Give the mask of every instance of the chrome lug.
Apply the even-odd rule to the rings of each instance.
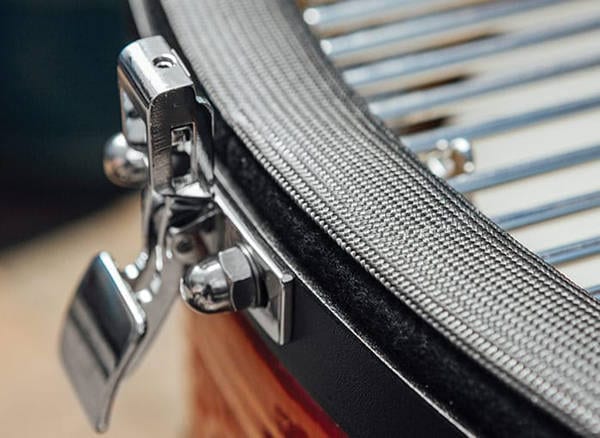
[[[61,339],[61,357],[69,378],[89,419],[98,432],[108,428],[111,406],[123,377],[134,369],[158,332],[180,289],[185,302],[195,310],[207,313],[247,310],[273,341],[282,345],[290,338],[291,296],[294,278],[267,244],[254,231],[240,201],[233,201],[222,175],[218,185],[213,174],[212,111],[208,102],[196,94],[194,86],[184,63],[160,36],[140,40],[129,45],[121,53],[117,70],[121,102],[122,132],[110,138],[105,150],[104,167],[108,178],[119,186],[142,189],[142,226],[145,242],[138,258],[121,271],[108,253],[103,252],[94,259],[83,278],[69,307]],[[199,261],[211,253],[216,256]]]

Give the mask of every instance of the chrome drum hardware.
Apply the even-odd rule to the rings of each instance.
[[[600,151],[597,119],[600,112],[600,90],[597,78],[600,71],[600,50],[596,42],[600,35],[600,2],[588,0],[558,1],[554,0],[484,1],[458,0],[357,0],[335,1],[325,2],[309,1],[302,16],[320,42],[321,49],[338,69],[345,81],[366,100],[370,111],[394,131],[434,174],[445,179],[455,190],[464,194],[485,214],[541,258],[600,299],[597,264],[600,259],[600,247],[597,229],[600,218],[600,193],[597,174],[600,163]]]
[[[290,305],[294,278],[283,262],[254,228],[252,214],[243,204],[225,175],[213,162],[212,128],[212,109],[206,100],[198,96],[189,74],[180,58],[161,36],[139,40],[127,46],[120,55],[117,69],[120,94],[123,132],[112,137],[106,145],[104,167],[108,178],[117,185],[142,189],[144,247],[136,261],[120,270],[110,255],[103,251],[93,259],[78,288],[68,310],[61,338],[62,361],[86,414],[97,431],[105,431],[108,427],[111,405],[122,378],[134,368],[156,334],[180,290],[184,301],[194,310],[206,313],[246,310],[273,341],[283,345],[290,337]]]

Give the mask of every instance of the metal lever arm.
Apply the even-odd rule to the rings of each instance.
[[[123,276],[108,253],[102,252],[93,260],[84,276],[69,308],[62,334],[61,353],[63,363],[88,417],[96,430],[101,432],[107,430],[111,406],[121,381],[139,362],[160,328],[178,294],[180,280],[186,265],[197,258],[194,245],[185,245],[185,240],[198,232],[198,228],[216,212],[214,206],[205,203],[204,211],[198,211],[190,223],[175,228],[169,220],[172,207],[167,204],[158,211],[160,227],[157,242],[147,257],[142,257],[143,266],[138,266],[138,274]]]
[[[104,163],[109,179],[120,185],[135,188],[142,187],[144,248],[135,262],[120,271],[108,253],[102,252],[92,261],[77,290],[67,314],[61,341],[61,353],[64,366],[88,417],[97,431],[107,430],[112,402],[122,380],[139,362],[158,331],[180,289],[185,302],[197,311],[208,313],[246,310],[273,341],[282,344],[289,340],[291,328],[290,311],[293,277],[279,258],[260,237],[241,209],[242,202],[231,197],[233,189],[227,187],[222,173],[217,172],[219,182],[213,179],[212,110],[207,101],[197,96],[188,73],[180,59],[161,37],[152,37],[130,44],[119,56],[118,74],[123,130],[108,143]],[[201,262],[201,233],[214,256]]]
[[[133,186],[146,185],[143,194],[143,230],[146,240],[144,249],[134,264],[127,266],[122,274],[108,253],[102,252],[92,261],[79,286],[68,311],[61,339],[62,361],[87,415],[97,431],[104,431],[108,426],[111,404],[122,378],[137,364],[159,329],[178,293],[180,280],[186,265],[197,262],[196,245],[183,245],[185,239],[193,238],[203,224],[217,212],[211,193],[213,167],[212,148],[212,110],[206,101],[196,96],[193,84],[183,63],[162,37],[152,37],[131,44],[121,52],[117,71],[120,91],[123,134],[111,140],[105,162],[108,172],[118,184]]]

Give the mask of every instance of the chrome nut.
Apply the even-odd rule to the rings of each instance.
[[[256,273],[250,256],[241,248],[236,246],[220,252],[215,256],[191,267],[182,278],[180,289],[181,294],[185,302],[193,309],[202,313],[212,313],[241,310],[256,306],[259,301],[259,290]]]
[[[218,253],[218,258],[222,267],[230,289],[230,297],[234,310],[240,310],[254,306],[257,301],[258,292],[257,279],[251,261],[250,255],[246,254],[241,247],[236,246]]]

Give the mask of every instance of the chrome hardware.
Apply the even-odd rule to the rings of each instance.
[[[212,132],[212,110],[207,101],[196,95],[193,83],[182,61],[162,37],[150,37],[130,44],[122,51],[117,68],[123,132],[112,137],[106,145],[104,165],[107,176],[117,185],[132,188],[142,188],[142,225],[145,241],[143,250],[135,261],[120,270],[108,253],[102,252],[92,261],[79,286],[68,310],[61,340],[62,361],[86,414],[97,431],[105,431],[108,426],[111,406],[122,378],[136,366],[158,331],[181,287],[183,298],[195,311],[211,312],[247,310],[275,343],[283,344],[289,340],[293,276],[252,225],[251,212],[243,209],[243,201],[234,197],[233,190],[222,173],[218,182],[214,175]],[[217,255],[200,261],[212,252]]]
[[[133,147],[128,143],[126,138],[122,133],[118,133],[109,139],[105,146],[103,163],[106,176],[113,184],[126,188],[137,189],[143,188],[147,181],[147,177],[148,165],[147,156],[144,152]]]
[[[468,4],[474,2],[473,0],[429,0],[371,0],[367,2],[360,0],[352,0],[344,2],[328,4],[309,8],[304,11],[304,18],[308,25],[314,26],[320,33],[332,33],[366,26],[375,23],[392,19],[400,20],[452,8],[459,4]]]
[[[535,160],[529,161],[508,167],[495,169],[487,172],[475,173],[471,175],[462,175],[448,180],[449,184],[459,191],[465,193],[472,192],[518,180],[574,166],[595,160],[600,159],[600,145],[595,145],[584,148]]]
[[[492,38],[488,40],[477,41],[467,44],[387,59],[347,69],[343,73],[343,77],[348,84],[363,91],[374,89],[381,90],[390,80],[396,83],[401,80],[405,82],[415,75],[420,75],[475,59],[500,53],[586,32],[600,28],[600,16],[585,17],[580,20],[556,28],[525,30]]]
[[[599,299],[600,299],[600,284],[596,284],[596,285],[586,288],[589,294],[593,296],[594,298]]]
[[[462,36],[475,34],[478,30],[484,32],[508,17],[523,15],[523,13],[557,3],[558,0],[521,0],[517,2],[494,2],[487,4],[477,4],[467,7],[450,9],[441,13],[418,16],[408,21],[395,21],[390,24],[368,27],[359,31],[320,40],[324,52],[338,65],[354,64],[392,54],[404,54],[421,50],[438,45],[442,46],[456,39],[456,33]],[[304,15],[313,16],[317,14],[306,10]],[[362,2],[363,6],[370,7],[368,3]]]
[[[158,244],[150,255],[143,253],[144,264],[135,278],[129,278],[118,270],[117,266],[108,253],[102,252],[94,259],[83,278],[68,311],[62,334],[61,353],[63,363],[87,416],[97,431],[105,431],[108,426],[111,406],[122,378],[135,367],[158,331],[176,296],[177,284],[182,271],[182,265],[170,255],[174,252],[169,247],[164,251]]]
[[[491,120],[487,120],[473,125],[462,126],[458,125],[440,128],[426,132],[403,137],[404,141],[410,149],[417,153],[425,152],[431,150],[439,138],[452,138],[463,137],[472,141],[477,138],[485,137],[554,119],[583,112],[600,106],[600,95],[594,95],[577,100],[546,107]]]
[[[446,140],[439,140],[436,144],[436,149],[426,154],[423,161],[434,174],[442,178],[447,179],[459,175],[472,173],[475,169],[472,150],[470,143],[466,140],[462,138],[457,138],[449,142]]]
[[[258,306],[260,302],[260,286],[258,282],[258,275],[251,256],[241,246],[235,246],[218,253],[215,257],[211,257],[189,268],[181,281],[180,292],[187,305],[194,310],[203,313],[214,313],[226,311],[236,311]]]
[[[149,37],[129,45],[121,52],[117,70],[121,101],[121,117],[125,137],[131,142],[145,141],[148,150],[149,184],[159,195],[201,198],[210,198],[210,188],[213,179],[212,110],[207,101],[196,96],[193,83],[183,63],[162,37]],[[176,162],[189,160],[189,166],[177,166]],[[139,127],[145,125],[145,131]]]
[[[573,242],[557,247],[544,250],[539,252],[538,255],[550,264],[562,264],[577,260],[592,255],[600,254],[600,235],[589,239]]]
[[[494,217],[493,221],[506,230],[510,230],[565,216],[584,211],[600,207],[600,190],[583,194],[584,195],[575,196],[526,209]]]
[[[146,332],[146,316],[129,285],[124,281],[111,257],[106,253],[100,253],[92,262],[82,280],[68,311],[62,335],[61,354],[64,366],[77,392],[80,402],[97,431],[103,431],[107,428],[109,411],[117,387]]]
[[[222,247],[227,248],[237,245],[247,252],[258,272],[261,305],[249,308],[248,313],[268,336],[272,340],[279,345],[283,345],[290,341],[292,328],[291,322],[292,302],[292,297],[294,286],[294,276],[287,265],[267,242],[267,238],[259,227],[259,223],[253,212],[230,184],[230,179],[217,170],[216,175],[220,183],[215,189],[215,199],[225,219],[224,224]]]
[[[111,405],[123,377],[135,367],[160,328],[177,294],[177,287],[189,253],[194,253],[194,246],[181,244],[194,238],[199,228],[217,213],[214,203],[206,203],[201,211],[194,205],[194,217],[188,223],[182,224],[178,213],[183,209],[173,198],[151,198],[144,201],[153,203],[153,208],[145,209],[151,217],[145,219],[154,229],[148,237],[147,246],[135,262],[120,272],[111,257],[104,252],[97,256],[91,264],[81,282],[69,309],[62,335],[61,352],[63,363],[83,407],[97,431],[105,431],[108,426]]]
[[[412,117],[420,111],[429,111],[437,106],[452,104],[464,99],[476,97],[492,92],[547,79],[552,78],[593,67],[600,66],[600,54],[593,54],[573,59],[562,60],[556,64],[547,63],[530,67],[525,66],[517,71],[504,74],[492,74],[481,77],[475,77],[464,83],[452,84],[411,93],[405,93],[389,96],[374,100],[369,103],[369,109],[381,118],[395,124],[399,119]]]

